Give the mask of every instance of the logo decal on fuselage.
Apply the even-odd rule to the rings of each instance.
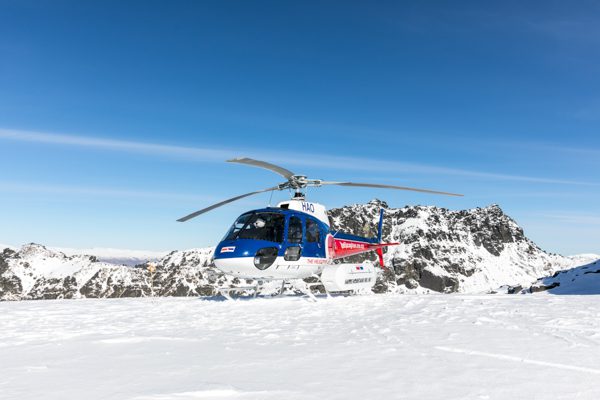
[[[342,241],[338,241],[339,245],[341,249],[363,249],[368,247],[368,245],[364,243],[354,242]]]
[[[326,264],[327,262],[327,260],[323,258],[307,258],[306,260],[308,264]]]
[[[221,253],[234,252],[235,250],[235,246],[230,246],[226,247],[222,247],[221,251],[219,252]]]

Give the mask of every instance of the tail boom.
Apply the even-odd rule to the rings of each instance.
[[[329,246],[330,253],[329,256],[333,259],[338,259],[371,251],[376,251],[378,255],[381,266],[384,267],[383,260],[383,253],[382,248],[390,246],[397,245],[400,243],[377,243],[375,239],[371,239],[358,237],[348,238],[349,235],[342,234],[346,237],[337,237],[331,236]],[[336,235],[340,236],[341,234]]]
[[[382,243],[383,227],[384,209],[380,208],[379,219],[377,231],[377,237],[371,239],[338,232],[328,238],[328,243],[329,257],[332,259],[337,259],[346,257],[371,251],[375,251],[378,255],[380,266],[385,269],[383,257],[383,248],[386,247],[401,244],[396,242],[390,243]]]

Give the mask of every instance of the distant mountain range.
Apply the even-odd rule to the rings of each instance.
[[[595,255],[568,257],[545,252],[525,236],[523,230],[496,205],[468,210],[455,211],[434,207],[412,206],[395,209],[389,208],[385,202],[374,200],[366,204],[358,204],[330,210],[331,228],[366,236],[374,236],[380,207],[386,209],[383,240],[401,242],[385,254],[385,261],[389,269],[382,273],[375,288],[376,292],[422,293],[437,292],[487,293],[502,290],[516,293],[528,289],[539,279],[535,287],[540,290],[548,289],[542,278],[552,276],[558,271],[592,263],[600,257]],[[172,252],[168,254],[106,249],[77,250],[48,248],[38,244],[29,244],[17,249],[9,247],[0,252],[0,300],[158,296],[213,296],[220,287],[255,285],[251,280],[240,280],[223,274],[211,264],[212,248],[206,248]],[[286,287],[287,293],[300,293],[304,282],[290,282]],[[277,283],[264,284],[262,293],[274,293],[277,289]],[[156,271],[152,275],[146,267],[146,261],[156,261]],[[582,281],[591,274],[581,274]],[[348,261],[364,260],[363,256]],[[366,255],[375,261],[376,255]]]
[[[68,256],[79,255],[94,255],[98,261],[119,265],[134,266],[148,262],[148,261],[157,262],[166,256],[169,252],[163,252],[140,250],[131,250],[108,248],[73,249],[69,248],[50,248],[51,250],[55,250],[63,253]]]

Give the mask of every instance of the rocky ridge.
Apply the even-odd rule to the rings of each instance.
[[[539,278],[574,265],[574,260],[560,255],[547,253],[526,237],[522,228],[497,205],[467,210],[456,211],[430,206],[408,206],[401,208],[389,208],[385,202],[374,200],[366,204],[358,204],[330,210],[331,228],[365,236],[375,236],[380,207],[385,209],[383,240],[401,244],[389,248],[384,259],[391,272],[380,284],[380,290],[393,290],[422,293],[430,291],[446,293],[457,292],[471,293],[488,292],[503,285],[527,285]],[[376,260],[376,255],[370,255],[372,260]]]
[[[76,255],[68,256],[61,252],[36,244],[27,244],[17,251],[6,248],[0,255],[0,299],[6,300],[19,299],[46,299],[91,297],[95,298],[134,297],[155,295],[160,296],[182,296],[213,295],[215,285],[225,284],[228,279],[222,274],[214,274],[214,269],[209,266],[212,249],[196,249],[171,253],[162,259],[158,265],[154,274],[150,274],[145,264],[133,267],[97,261],[95,256]]]
[[[401,243],[385,253],[385,262],[389,268],[381,275],[375,288],[376,292],[422,293],[427,292],[449,293],[453,292],[476,293],[489,292],[503,285],[527,287],[537,279],[576,265],[574,260],[559,255],[546,253],[525,236],[523,230],[496,205],[469,210],[455,211],[435,207],[411,206],[391,210],[385,202],[374,200],[366,204],[358,204],[330,210],[331,228],[365,236],[374,236],[380,208],[386,209],[383,232],[384,240]],[[155,296],[211,296],[217,294],[217,287],[250,286],[255,283],[249,279],[242,282],[215,269],[211,262],[212,248],[195,249],[171,252],[157,262],[155,272],[151,274],[145,263],[135,266],[117,265],[101,261],[92,255],[70,255],[35,244],[28,244],[18,250],[7,248],[0,253],[0,300],[76,298],[101,298]],[[347,259],[351,262],[369,258],[376,260],[374,253]],[[263,287],[263,293],[271,293],[277,290],[277,284]],[[287,292],[298,292],[294,285],[288,285]]]

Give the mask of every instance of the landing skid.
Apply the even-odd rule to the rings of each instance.
[[[252,291],[252,298],[256,298],[258,294],[258,285],[254,285],[256,286],[239,287],[219,288],[217,289],[218,293],[224,297],[228,300],[235,300],[231,297],[231,293],[234,292],[248,291]]]
[[[306,282],[302,280],[294,280],[288,281],[282,279],[280,289],[275,293],[264,295],[259,295],[259,293],[264,287],[263,282],[258,282],[254,285],[246,286],[222,287],[217,289],[218,294],[228,300],[235,300],[239,298],[251,298],[264,297],[269,298],[285,296],[285,284],[290,283],[294,289],[298,291],[297,295],[301,295],[310,301],[315,302],[320,298],[324,297],[328,299],[339,296],[358,295],[372,293],[371,289],[360,289],[337,291],[331,291],[327,289],[327,285],[323,283],[320,275],[313,275],[314,282]],[[248,296],[234,296],[231,294],[236,293],[252,293]],[[322,287],[323,291],[314,289],[318,287]]]
[[[324,288],[327,299],[331,297],[330,293],[327,290],[321,280],[320,276],[315,275],[314,277],[317,278],[317,282],[306,283],[305,286],[306,290],[304,292],[308,299],[313,301],[316,302],[317,298],[313,292],[313,288],[316,287],[321,286]]]
[[[331,292],[325,289],[325,298],[330,299],[336,297],[345,297],[350,296],[371,294],[374,293],[370,290],[352,290],[335,292]],[[317,295],[323,295],[319,292],[316,296],[312,289],[318,286],[322,286],[321,282],[307,283],[306,286],[307,290],[303,293],[306,297],[306,298],[314,302],[318,301]]]
[[[228,300],[235,300],[231,295],[232,292],[243,292],[250,291],[252,294],[252,298],[257,298],[263,282],[258,282],[256,285],[252,286],[227,287],[219,288],[217,290],[217,292]],[[284,295],[284,292],[286,281],[282,279],[282,283],[278,293],[269,297],[280,297]]]

